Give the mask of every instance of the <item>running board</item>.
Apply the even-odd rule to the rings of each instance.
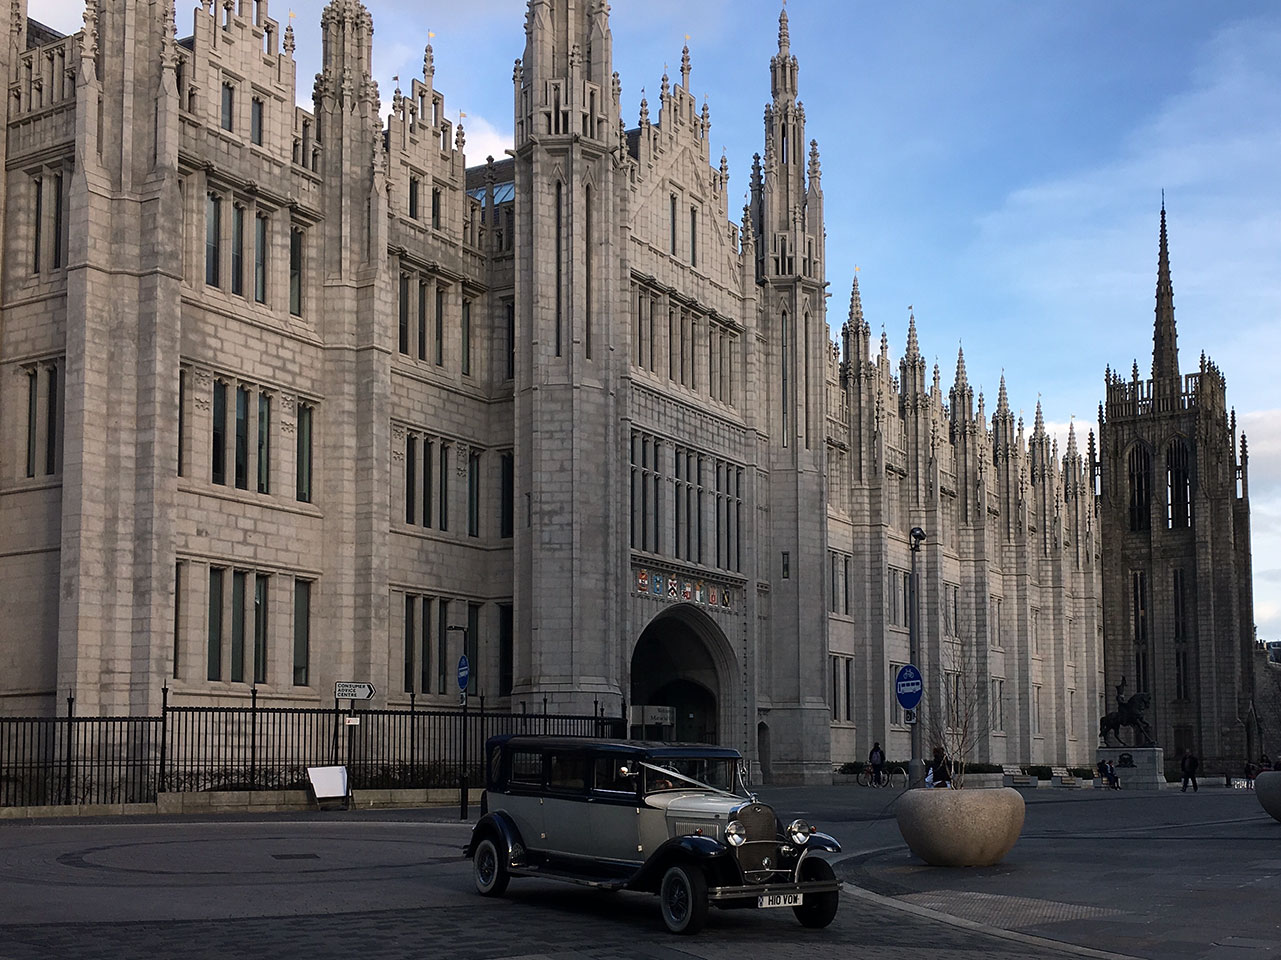
[[[626,886],[627,881],[607,879],[597,880],[584,877],[580,875],[528,865],[517,868],[509,868],[510,875],[514,877],[541,877],[606,890],[620,890]]]

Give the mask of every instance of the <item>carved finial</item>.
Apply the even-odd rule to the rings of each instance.
[[[963,347],[958,346],[958,354],[955,381],[955,385],[957,389],[963,389],[968,388],[967,372],[964,358]]]
[[[295,37],[292,23],[288,23],[286,27],[283,40],[283,48],[286,54],[292,56],[295,50]]]
[[[649,106],[646,98],[644,95],[644,88],[642,88],[642,94],[639,111],[640,115],[640,125],[647,128],[650,124]]]
[[[863,320],[863,310],[861,302],[861,298],[858,275],[859,267],[855,266],[855,271],[852,283],[849,312],[849,320],[861,323]]]
[[[1033,437],[1042,437],[1046,436],[1041,400],[1039,396],[1038,397],[1035,413]]]
[[[821,169],[817,139],[812,139],[810,145],[809,163],[808,172],[809,180],[817,182],[821,177]]]
[[[1008,401],[1008,396],[1004,374],[1002,372],[999,385],[997,408],[997,414],[1009,416],[1011,412]]]
[[[787,55],[790,51],[789,26],[785,3],[779,17],[778,42],[779,51],[780,55]]]
[[[686,43],[682,52],[681,67],[682,85],[688,93],[690,85],[691,63],[688,42],[690,38],[686,33]]]
[[[919,347],[915,322],[914,314],[910,305],[909,308],[909,324],[907,337],[906,358],[914,359],[919,356]]]
[[[434,76],[434,54],[433,47],[430,41],[424,47],[423,74],[424,81],[430,85],[430,81]],[[429,38],[435,37],[434,32],[429,31]]]

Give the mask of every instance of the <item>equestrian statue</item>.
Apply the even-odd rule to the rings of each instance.
[[[1135,743],[1132,745],[1141,747],[1155,746],[1155,739],[1151,729],[1143,716],[1144,711],[1150,706],[1150,694],[1138,692],[1125,699],[1124,694],[1126,680],[1123,676],[1116,688],[1117,709],[1100,718],[1099,738],[1104,746],[1110,746],[1108,738],[1109,731],[1120,746],[1129,746],[1120,738],[1119,729],[1127,726],[1133,728]]]

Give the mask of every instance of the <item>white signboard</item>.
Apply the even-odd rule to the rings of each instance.
[[[339,700],[343,699],[352,700],[369,700],[373,698],[376,692],[374,685],[368,682],[340,682],[335,683],[334,697]]]

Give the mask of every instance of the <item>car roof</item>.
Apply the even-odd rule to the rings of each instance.
[[[630,756],[643,756],[677,758],[693,757],[741,760],[740,752],[733,748],[701,743],[680,743],[563,736],[543,736],[519,734],[504,734],[489,738],[487,747],[503,746],[509,749],[529,749],[600,753]]]

